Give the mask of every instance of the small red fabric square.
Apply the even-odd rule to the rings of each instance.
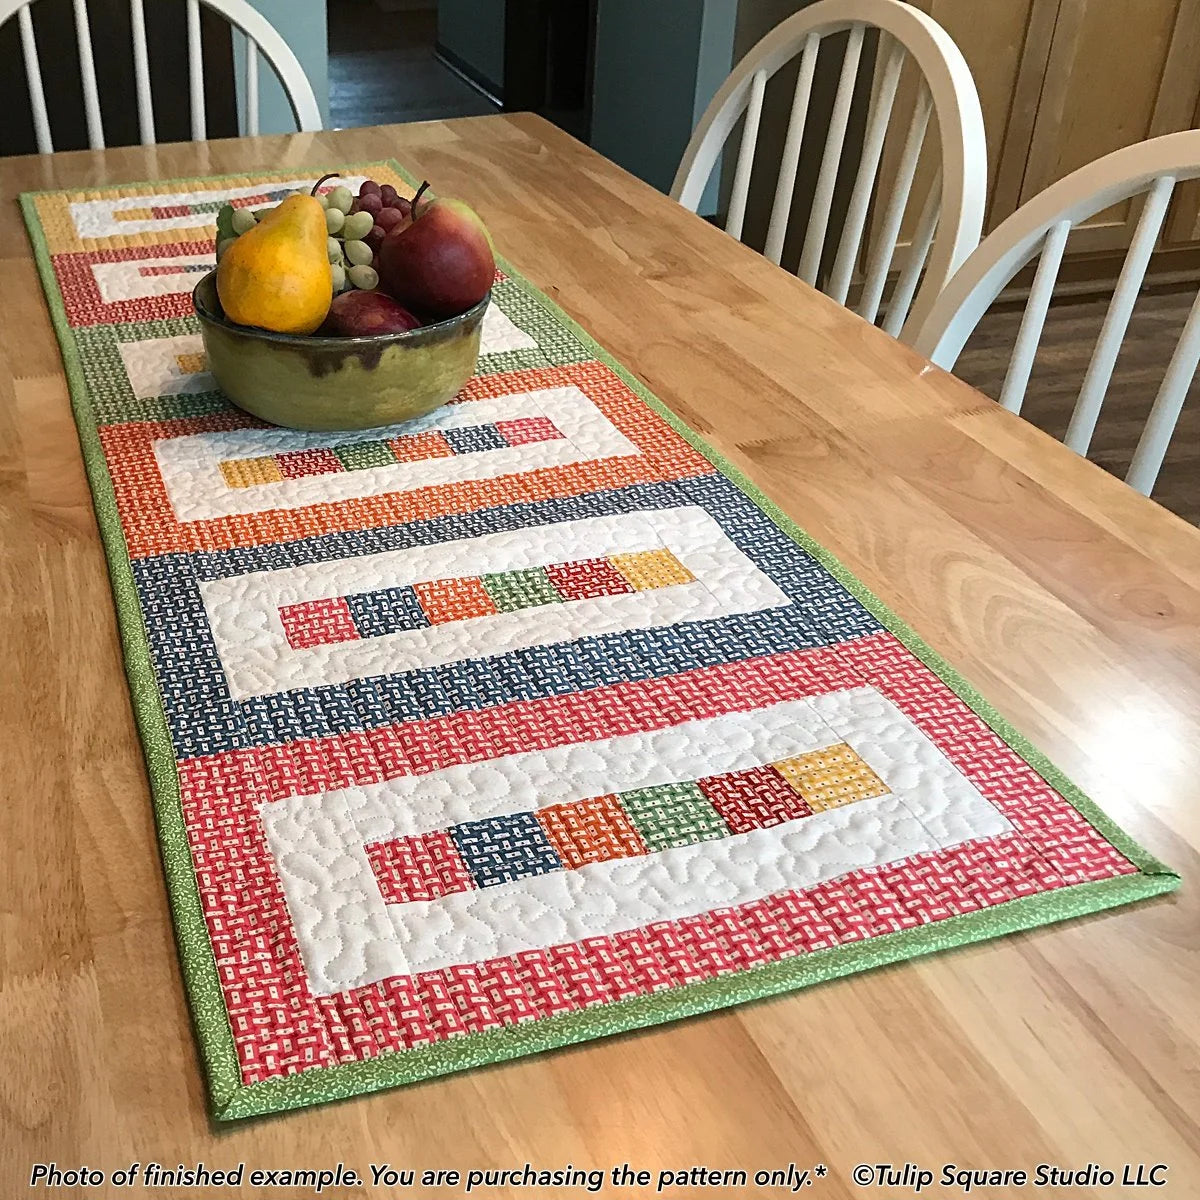
[[[317,448],[284,453],[274,456],[284,478],[296,478],[342,472],[344,468],[339,458],[330,449]]]
[[[453,456],[453,450],[443,435],[436,430],[423,433],[404,435],[389,439],[388,443],[398,462],[420,461]]]
[[[452,893],[473,889],[474,882],[449,834],[441,831],[423,835],[401,838],[367,845],[365,849],[385,902],[394,904],[438,899]]]
[[[799,794],[769,765],[698,780],[698,786],[734,833],[742,833],[811,815],[811,810]]]
[[[283,606],[278,610],[289,645],[297,649],[360,640],[345,598],[336,597]]]
[[[631,593],[634,589],[611,563],[605,557],[580,561],[548,565],[546,570],[551,583],[565,600],[578,600],[607,595]]]
[[[564,436],[548,417],[529,417],[498,421],[495,428],[510,446],[562,439]]]

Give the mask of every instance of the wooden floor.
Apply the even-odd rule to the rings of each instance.
[[[1195,286],[1146,293],[1138,300],[1088,458],[1123,478],[1166,367],[1195,296]],[[1062,439],[1107,307],[1107,298],[1056,304],[1048,316],[1022,415],[1052,436]],[[1193,383],[1154,493],[1154,499],[1192,524],[1200,524],[1200,376]],[[999,395],[1023,310],[1018,305],[990,310],[974,333],[955,368],[955,373],[995,399]]]
[[[497,107],[435,58],[436,12],[432,9],[384,13],[370,0],[329,0],[328,11],[330,118],[335,129],[492,114]]]

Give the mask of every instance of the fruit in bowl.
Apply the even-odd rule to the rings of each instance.
[[[397,301],[377,290],[351,290],[334,297],[320,331],[323,335],[356,337],[407,332],[420,326],[418,319]]]
[[[333,296],[331,267],[326,252],[326,222],[321,205],[311,196],[293,194],[233,241],[220,258],[217,274],[217,286],[226,316],[237,323],[256,326],[281,333],[312,334],[324,320]]]
[[[327,321],[334,298],[353,290],[376,292],[399,303],[422,325],[468,312],[490,290],[496,269],[491,239],[481,219],[462,201],[426,196],[429,184],[424,182],[412,198],[400,196],[392,185],[365,180],[356,196],[343,184],[325,187],[335,174],[319,178],[310,193],[290,196],[275,207],[259,212],[229,205],[219,212],[217,224],[217,289],[226,317],[236,323],[280,333],[362,336],[343,320]]]
[[[391,295],[409,308],[443,318],[471,307],[490,288],[496,271],[490,236],[479,217],[463,202],[451,199],[423,200],[424,184],[413,201],[409,218],[395,223],[385,237],[379,251],[381,284]]]
[[[364,428],[397,423],[428,412],[454,397],[475,371],[481,331],[495,269],[490,242],[479,218],[425,197],[427,184],[410,201],[390,186],[364,181],[357,194],[326,175],[306,194],[293,195],[269,210],[225,206],[217,220],[217,269],[204,277],[192,293],[211,372],[233,403],[274,424],[317,430]],[[383,245],[412,231],[419,235],[397,255],[386,282],[381,280]]]

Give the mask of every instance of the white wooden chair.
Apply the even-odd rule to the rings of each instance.
[[[275,28],[246,0],[186,0],[191,130],[194,141],[206,138],[200,14],[200,3],[223,16],[246,37],[245,77],[246,133],[252,137],[259,132],[259,55],[264,56],[285,89],[300,131],[321,131],[322,123],[314,92],[296,56]],[[18,20],[38,153],[51,153],[54,148],[47,114],[40,61],[36,44],[30,0],[0,0],[0,26],[16,15]],[[105,148],[87,0],[72,0],[89,142],[91,149]],[[140,137],[142,145],[156,144],[143,0],[129,0]]]
[[[816,287],[865,34],[868,28],[879,29],[878,72],[857,171],[833,267],[821,290],[845,305],[860,249],[902,66],[911,57],[920,75],[917,100],[906,133],[895,182],[868,253],[857,313],[875,323],[931,114],[936,114],[940,143],[940,173],[923,204],[916,231],[882,323],[884,330],[907,339],[958,265],[978,245],[986,198],[986,144],[979,100],[970,70],[955,44],[934,20],[899,0],[819,0],[781,23],[753,47],[717,92],[690,139],[670,192],[673,198],[695,212],[718,157],[740,118],[745,114],[729,200],[725,231],[740,239],[767,81],[799,53],[799,72],[775,188],[764,253],[778,265],[784,247],[820,42],[832,33],[849,32],[799,265],[798,276]]]
[[[1067,446],[1086,456],[1142,282],[1176,182],[1200,177],[1200,130],[1187,130],[1122,148],[1077,170],[1038,194],[1000,224],[968,258],[935,302],[914,340],[915,348],[949,371],[981,318],[1013,276],[1041,253],[1001,393],[1000,403],[1012,412],[1020,412],[1067,239],[1072,227],[1114,204],[1145,194],[1139,220],[1115,288],[1064,439]],[[1176,346],[1126,476],[1126,482],[1145,495],[1152,490],[1200,358],[1200,299],[1198,295]]]

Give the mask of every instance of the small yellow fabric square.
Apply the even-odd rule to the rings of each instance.
[[[859,800],[887,794],[889,789],[864,761],[844,742],[776,763],[775,768],[802,797],[814,812],[837,807]]]
[[[668,548],[635,553],[611,555],[608,560],[636,591],[656,589],[694,581],[694,577]]]
[[[118,221],[140,221],[153,219],[153,210],[148,207],[139,207],[126,209],[115,209],[112,213],[113,218]]]
[[[234,488],[239,488],[282,481],[283,475],[274,457],[267,456],[255,458],[221,461],[219,465],[227,485]]]
[[[184,374],[197,374],[207,370],[207,364],[206,355],[202,352],[195,352],[176,355],[176,362],[180,371]]]

